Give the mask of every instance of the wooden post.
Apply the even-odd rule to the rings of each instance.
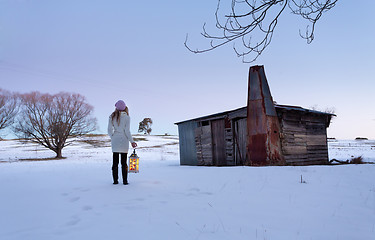
[[[251,66],[249,72],[248,98],[247,111],[247,154],[246,165],[260,166],[271,165],[286,165],[281,151],[280,134],[280,124],[276,112],[270,90],[268,85],[263,66]]]

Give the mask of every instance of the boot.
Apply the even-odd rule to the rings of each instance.
[[[128,184],[127,175],[128,177],[128,166],[126,165],[124,166],[122,166],[122,170],[123,184],[126,185]]]
[[[118,184],[118,168],[117,167],[113,167],[112,169],[113,183],[114,184]]]

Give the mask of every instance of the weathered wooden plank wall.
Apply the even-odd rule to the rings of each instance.
[[[234,166],[235,165],[234,152],[234,141],[233,134],[232,123],[231,119],[227,116],[224,120],[225,124],[225,131],[224,135],[225,139],[225,149],[226,165],[230,166]]]
[[[281,125],[281,135],[282,151],[287,164],[294,165],[328,164],[328,151],[326,130],[327,122],[326,116],[310,113],[308,114],[303,112],[293,111],[286,111],[279,113],[279,117]]]
[[[234,135],[234,139],[235,143],[234,144],[236,165],[244,165],[246,156],[247,136],[247,120],[246,118],[242,118],[234,121],[234,131],[235,131]]]
[[[226,149],[225,134],[224,127],[225,129],[224,119],[220,119],[222,120],[217,120],[211,121],[212,141],[213,162],[214,165],[218,166],[222,166],[226,165]]]
[[[212,147],[212,143],[211,126],[209,125],[205,125],[207,126],[202,126],[195,129],[195,143],[197,151],[197,164],[195,165],[213,165]]]

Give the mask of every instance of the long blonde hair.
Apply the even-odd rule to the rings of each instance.
[[[126,112],[126,113],[129,117],[129,112],[128,107],[125,107],[125,110],[121,111],[116,108],[114,112],[111,114],[112,122],[113,122],[116,117],[116,120],[119,124],[120,122],[120,113],[122,112]]]

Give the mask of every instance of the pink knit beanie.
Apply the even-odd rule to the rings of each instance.
[[[126,107],[126,105],[124,101],[122,100],[118,100],[120,101],[117,101],[115,105],[116,109],[120,111],[124,111]]]

